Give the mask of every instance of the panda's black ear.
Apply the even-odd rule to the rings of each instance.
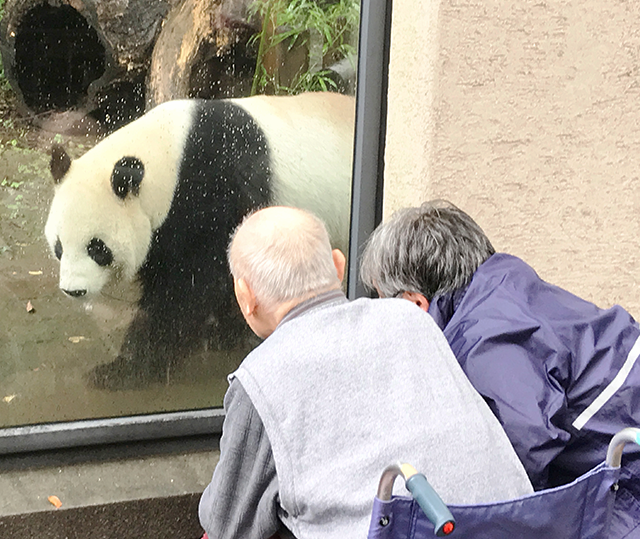
[[[144,165],[140,159],[133,157],[123,157],[115,164],[112,172],[111,181],[113,191],[118,197],[124,200],[130,193],[136,197],[139,193],[139,188],[144,176]]]
[[[71,164],[71,159],[63,147],[57,143],[53,143],[51,151],[50,168],[55,184],[59,184],[69,169]]]

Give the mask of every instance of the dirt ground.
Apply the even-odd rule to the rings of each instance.
[[[36,127],[17,114],[11,94],[0,90],[0,427],[91,418],[98,418],[219,406],[227,386],[226,376],[242,358],[222,351],[216,356],[194,357],[181,376],[164,385],[141,390],[112,392],[93,389],[82,378],[95,365],[110,361],[116,357],[124,332],[133,313],[137,291],[136,286],[119,283],[103,293],[99,301],[90,305],[64,296],[58,287],[58,262],[49,250],[43,231],[49,204],[53,195],[53,184],[48,168],[49,150],[53,141],[62,142],[72,156],[79,156],[96,143],[96,135],[61,135],[51,130]]]

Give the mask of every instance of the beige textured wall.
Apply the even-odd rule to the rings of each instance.
[[[640,3],[636,0],[398,0],[394,1],[386,157],[385,216],[398,207],[437,197],[447,198],[469,212],[487,232],[497,250],[518,255],[534,266],[543,278],[605,307],[618,302],[640,318],[640,94]]]

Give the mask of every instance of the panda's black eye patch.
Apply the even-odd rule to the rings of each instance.
[[[89,257],[93,260],[100,266],[109,266],[113,261],[113,256],[112,252],[103,241],[97,238],[92,238],[87,246],[87,250]]]
[[[136,197],[139,193],[139,188],[144,176],[144,165],[140,159],[133,157],[123,157],[115,164],[112,172],[111,181],[113,191],[119,199],[124,200],[130,193]]]
[[[58,238],[54,246],[54,253],[58,260],[62,260],[61,259],[63,253],[63,250],[61,242],[59,238]]]

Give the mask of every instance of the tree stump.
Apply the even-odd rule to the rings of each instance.
[[[164,18],[176,0],[6,0],[4,16],[0,24],[0,45],[6,77],[16,93],[23,113],[37,118],[45,112],[75,109],[84,110],[111,129],[116,128],[144,111],[145,78],[149,68],[151,51],[158,35]]]
[[[253,0],[223,0],[216,2],[209,0],[183,0],[182,4],[174,7],[167,17],[153,51],[147,89],[147,109],[170,99],[199,97],[209,99],[248,96],[252,94],[252,87],[258,54],[258,43],[251,40],[261,29],[263,20],[249,15],[249,6]],[[289,40],[284,40],[267,52],[261,60],[269,73],[278,73],[279,81],[285,85],[292,81],[296,73],[307,68],[309,61],[309,50],[306,45],[296,46]],[[269,27],[270,33],[277,33],[278,29]],[[274,93],[274,88],[266,88],[267,93]]]
[[[147,109],[170,99],[195,97],[207,98],[242,97],[250,94],[257,54],[255,46],[250,44],[250,39],[260,28],[260,21],[251,21],[247,14],[247,8],[250,0],[224,0],[216,2],[209,0],[185,0],[168,14],[153,51],[147,87]]]

